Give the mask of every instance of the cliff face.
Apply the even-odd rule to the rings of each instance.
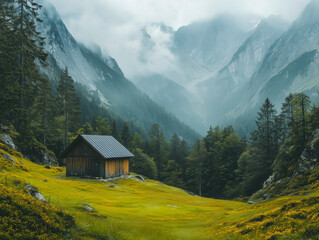
[[[275,161],[274,164],[274,169],[273,173],[264,183],[263,188],[252,196],[251,199],[257,201],[280,196],[287,195],[307,195],[315,191],[319,187],[318,183],[319,175],[319,129],[316,129],[313,133],[308,145],[307,145],[298,159],[296,164],[293,163],[292,158],[287,160],[292,162],[287,164],[287,171],[291,172],[291,176],[284,176],[276,170],[276,166],[280,164],[277,158]],[[286,151],[286,156],[289,156],[294,146],[286,148],[285,145],[280,151]]]

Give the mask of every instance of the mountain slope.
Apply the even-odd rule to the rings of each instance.
[[[185,72],[186,82],[201,79],[215,74],[230,61],[233,54],[249,35],[249,31],[253,28],[257,20],[256,18],[252,17],[235,16],[224,14],[216,17],[209,21],[195,23],[179,28],[174,35],[174,43],[171,51],[178,57],[181,70]]]
[[[319,19],[318,15],[319,7],[319,0],[313,0],[305,9],[301,15],[283,35],[271,46],[262,63],[253,76],[250,81],[248,99],[251,106],[255,106],[265,99],[260,98],[265,96],[260,93],[268,91],[270,99],[274,98],[277,105],[283,98],[279,98],[274,94],[269,93],[269,89],[279,89],[285,92],[285,96],[288,92],[305,91],[311,95],[318,90],[319,86],[318,78],[319,70],[318,72],[319,61],[317,52],[319,48],[319,44],[318,40],[319,36]],[[287,71],[288,67],[290,70],[290,74],[283,76],[282,73]]]
[[[175,132],[191,143],[200,135],[181,122],[173,115],[167,112],[153,101],[146,95],[136,88],[133,83],[126,79],[119,67],[114,59],[108,56],[105,58],[99,50],[91,50],[76,41],[69,32],[60,18],[53,6],[43,1],[44,7],[39,16],[45,20],[38,26],[46,39],[46,43],[45,48],[48,52],[50,56],[50,62],[55,64],[58,68],[62,69],[65,67],[69,67],[69,74],[74,78],[75,82],[79,83],[84,86],[89,94],[88,98],[98,97],[102,105],[106,107],[126,120],[134,123],[144,131],[148,132],[152,124],[156,122],[159,123],[166,136],[169,137]],[[59,72],[52,71],[52,66],[47,69],[40,70],[51,79],[59,79]]]
[[[207,129],[199,123],[194,115],[194,109],[192,109],[191,98],[191,94],[181,85],[169,79],[157,74],[141,78],[136,84],[142,91],[147,93],[153,100],[159,104],[168,111],[172,113],[182,120],[190,126],[196,126],[196,129],[201,129],[201,132],[205,132]]]
[[[210,118],[215,120],[215,124],[220,124],[225,121],[225,113],[233,108],[234,104],[242,101],[242,96],[245,95],[246,87],[251,77],[261,64],[270,47],[287,28],[288,24],[279,18],[274,16],[272,16],[260,22],[258,26],[253,30],[249,36],[233,55],[231,61],[213,77],[200,84],[200,88],[202,92],[206,93],[205,100],[210,103],[218,102],[220,104],[210,104],[206,106],[205,110]]]

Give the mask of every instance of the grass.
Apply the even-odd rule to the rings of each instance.
[[[163,239],[167,240],[174,239],[269,239],[284,238],[288,236],[301,239],[305,236],[310,239],[319,234],[318,227],[319,192],[317,188],[310,194],[306,196],[296,196],[282,197],[274,200],[252,205],[235,201],[218,200],[189,195],[183,190],[165,185],[159,182],[150,180],[144,183],[131,179],[122,179],[114,181],[115,188],[108,187],[109,183],[92,179],[82,179],[74,177],[65,177],[65,169],[58,167],[45,168],[45,166],[35,164],[21,157],[19,153],[6,149],[0,145],[0,151],[7,154],[15,159],[15,166],[0,155],[0,179],[1,183],[11,187],[20,188],[26,183],[36,186],[51,205],[60,209],[73,217],[77,226],[92,235],[91,239]],[[86,204],[94,208],[93,212],[87,212],[82,204]],[[314,182],[318,188],[318,181]]]

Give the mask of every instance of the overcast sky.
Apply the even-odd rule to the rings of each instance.
[[[162,22],[176,29],[191,22],[204,20],[212,18],[217,14],[228,12],[232,13],[249,14],[253,14],[265,17],[272,15],[281,15],[285,20],[291,21],[298,17],[302,10],[310,0],[49,0],[56,8],[72,35],[78,40],[86,44],[96,44],[100,46],[103,52],[108,54],[115,58],[127,77],[132,78],[143,73],[162,71],[170,67],[174,57],[167,49],[171,37],[152,28],[149,24],[156,22]],[[142,45],[141,39],[142,37],[141,30],[144,26],[148,26],[149,31],[156,42],[156,47],[152,56],[142,61],[140,60]]]

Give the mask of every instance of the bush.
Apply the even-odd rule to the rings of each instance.
[[[137,149],[136,149],[134,153],[134,159],[133,157],[130,161],[130,167],[133,172],[143,175],[149,178],[154,179],[157,177],[157,170],[156,165],[153,159],[151,158],[146,154],[141,151],[143,150]]]

